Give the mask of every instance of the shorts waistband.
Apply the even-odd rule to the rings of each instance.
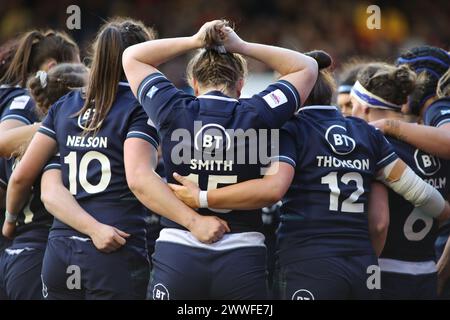
[[[224,235],[222,239],[212,244],[204,244],[199,241],[188,231],[172,228],[164,228],[160,233],[159,237],[156,241],[170,242],[192,247],[211,250],[220,251],[245,247],[265,247],[264,242],[265,238],[263,234],[258,232],[248,232],[228,234]]]

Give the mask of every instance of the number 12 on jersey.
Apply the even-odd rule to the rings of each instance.
[[[357,203],[358,199],[364,192],[363,179],[360,173],[354,172],[350,172],[343,175],[340,180],[343,183],[347,185],[352,181],[354,181],[356,185],[356,190],[346,199],[342,202],[340,211],[343,212],[356,213],[360,213],[364,212],[364,203]],[[330,200],[329,211],[339,211],[339,197],[341,193],[338,182],[338,172],[331,172],[327,175],[321,178],[321,184],[327,184],[330,190]]]

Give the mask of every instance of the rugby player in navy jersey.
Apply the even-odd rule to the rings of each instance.
[[[0,265],[1,269],[0,276],[0,295],[6,299],[42,299],[41,272],[43,259],[49,231],[54,218],[46,210],[40,199],[40,177],[34,185],[30,200],[21,211],[17,219],[13,218],[3,224],[3,234],[9,238],[13,238],[13,242],[0,257]],[[50,105],[72,89],[83,87],[86,83],[88,73],[86,66],[79,64],[60,64],[51,69],[45,79],[33,77],[28,80],[28,86],[37,106],[43,114],[46,114]],[[1,154],[6,156],[9,160],[2,158],[0,161],[1,165],[0,169],[2,186],[6,195],[7,183],[14,167],[25,151],[33,135],[40,125],[29,125],[9,130],[0,137],[0,146]],[[44,171],[49,170],[55,167],[59,170],[59,157],[53,157],[50,164],[45,165]]]
[[[60,154],[60,170],[49,170],[42,176],[42,198],[47,210],[56,216],[50,232],[42,269],[43,297],[49,299],[145,299],[149,272],[145,233],[145,210],[140,201],[152,210],[168,217],[188,228],[201,240],[209,242],[219,238],[228,229],[226,223],[215,217],[202,217],[179,201],[170,190],[153,171],[158,143],[158,137],[154,128],[147,123],[148,119],[144,111],[135,98],[126,82],[121,63],[121,56],[126,47],[152,38],[154,34],[141,23],[126,19],[113,19],[101,28],[94,43],[92,65],[87,89],[72,91],[53,105],[43,123],[11,177],[7,192],[7,214],[15,216],[26,201],[32,185],[47,160],[58,150]],[[77,277],[78,281],[69,281],[71,275]]]
[[[279,298],[298,300],[325,299],[370,299],[379,297],[379,290],[368,286],[369,277],[377,266],[377,258],[371,240],[370,224],[377,212],[369,207],[368,202],[372,183],[376,178],[431,216],[445,219],[449,217],[450,207],[436,190],[419,178],[396,154],[381,132],[359,119],[351,117],[345,118],[336,107],[329,105],[333,96],[332,78],[321,72],[314,89],[297,116],[284,126],[280,135],[280,153],[263,179],[256,179],[214,190],[206,191],[206,201],[199,202],[200,188],[184,177],[174,175],[183,186],[171,185],[176,194],[191,207],[203,207],[205,203],[214,208],[251,209],[263,207],[282,199],[281,222],[278,231],[278,263],[277,282]]]
[[[407,65],[419,74],[419,80],[414,91],[410,96],[408,100],[408,110],[418,116],[417,124],[411,123],[397,119],[380,119],[372,122],[372,124],[379,128],[386,134],[413,146],[441,159],[450,159],[450,101],[440,88],[445,87],[445,73],[448,75],[450,64],[450,54],[441,48],[426,46],[420,46],[407,51],[398,58],[397,63]],[[439,236],[436,241],[436,246],[437,256],[440,256],[450,233],[450,225],[447,223],[440,227]],[[450,285],[448,285],[443,295],[450,299]],[[438,78],[441,77],[442,81]]]
[[[390,191],[389,196],[390,222],[387,241],[379,260],[380,267],[382,272],[381,287],[383,299],[437,299],[437,280],[434,245],[438,232],[439,222],[415,207],[394,192]],[[381,119],[393,119],[402,120],[403,116],[401,112],[402,106],[407,103],[408,95],[414,90],[416,82],[416,74],[406,66],[396,67],[380,63],[366,65],[360,72],[352,92],[353,114],[367,121],[375,121]],[[389,141],[400,158],[419,176],[438,190],[444,198],[448,196],[450,189],[448,182],[450,175],[448,162],[440,159],[395,138],[387,137]]]
[[[253,162],[236,159],[239,153],[246,159],[250,158],[250,149],[259,143],[250,144],[248,140],[235,143],[237,136],[231,133],[240,131],[244,136],[250,130],[279,128],[288,120],[307,97],[317,77],[317,62],[312,58],[290,50],[242,41],[226,22],[217,20],[204,24],[196,35],[189,37],[154,40],[128,48],[123,55],[124,68],[133,91],[156,126],[162,139],[164,161],[169,182],[175,182],[171,174],[175,171],[188,176],[204,189],[211,189],[259,177],[263,164],[259,158]],[[232,232],[213,245],[204,245],[194,239],[191,234],[178,225],[165,219],[153,256],[154,272],[151,285],[154,299],[263,299],[267,297],[266,278],[266,249],[261,231],[262,225],[260,209],[246,212],[204,208],[199,211],[202,215],[217,215],[228,222]],[[249,99],[239,99],[246,71],[246,63],[241,54],[261,61],[280,74],[280,80]],[[184,53],[204,47],[189,62],[187,74],[196,96],[181,92],[162,74],[156,69],[162,63]]]
[[[33,187],[33,191],[28,202],[26,203],[17,216],[7,215],[3,227],[3,235],[8,238],[12,239],[12,243],[0,254],[0,300],[8,299],[13,300],[37,300],[42,299],[42,292],[41,277],[42,263],[50,227],[53,221],[53,216],[47,212],[40,198],[40,176]],[[0,187],[6,192],[8,181],[13,171],[19,160],[12,158],[7,160],[3,158],[0,161],[0,172],[2,183]],[[45,166],[44,171],[51,169],[55,165],[59,165],[59,158],[55,157]]]
[[[58,63],[67,62],[80,62],[78,46],[66,33],[51,30],[44,32],[36,30],[24,34],[20,40],[15,54],[7,70],[0,79],[0,134],[10,129],[21,126],[28,125],[40,120],[42,114],[36,109],[35,104],[26,88],[26,83],[29,77],[36,74],[39,70],[47,71]]]

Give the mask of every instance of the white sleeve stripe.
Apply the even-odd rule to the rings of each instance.
[[[395,152],[393,152],[381,160],[377,162],[377,166],[378,165],[385,161],[391,157],[395,155]]]
[[[143,93],[147,90],[145,90],[149,83],[156,79],[162,78],[166,79],[166,77],[160,74],[157,76],[152,76],[140,87],[140,91],[137,93],[138,101],[142,104],[142,97]]]
[[[6,120],[12,120],[10,119],[18,120],[27,124],[31,124],[31,121],[24,117],[19,115],[14,115],[14,114],[12,115],[8,115],[2,118],[1,121],[2,122]]]
[[[148,138],[152,141],[153,141],[156,146],[158,145],[157,139],[156,141],[154,138],[147,134],[139,131],[130,131],[129,133],[128,131],[127,138],[130,135],[136,134],[138,135],[142,135]]]
[[[450,119],[445,119],[441,121],[434,127],[441,127],[439,126],[443,125],[447,123],[450,123]]]
[[[271,158],[274,159],[281,160],[279,159],[287,160],[287,161],[295,166],[296,166],[296,162],[291,158],[287,156],[285,156],[279,155],[281,156],[276,156]]]
[[[47,170],[52,168],[59,169],[61,168],[61,164],[49,164],[43,168],[45,169],[43,170]]]
[[[288,88],[294,97],[296,104],[296,106],[299,106],[299,102],[298,101],[297,96],[291,87],[285,83],[279,81],[279,82],[276,83],[281,84],[284,86]]]
[[[40,129],[42,129],[51,133],[54,135],[56,135],[56,132],[46,127],[41,125]]]

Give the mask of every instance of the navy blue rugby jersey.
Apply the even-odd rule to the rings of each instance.
[[[295,175],[292,183],[282,202],[280,225],[278,232],[279,257],[281,263],[285,264],[299,260],[337,256],[360,255],[374,254],[368,231],[368,202],[371,185],[379,170],[398,158],[389,142],[385,139],[381,132],[360,119],[352,117],[345,118],[335,106],[309,106],[300,109],[298,115],[284,126],[281,133],[279,161],[285,162],[295,167]]]
[[[444,97],[433,102],[426,110],[423,117],[424,124],[429,126],[438,127],[442,126],[442,125],[450,123],[450,97]],[[441,226],[440,231],[442,234],[446,234],[450,233],[450,220]]]
[[[423,117],[424,124],[429,126],[438,127],[442,125],[450,123],[450,97],[444,97],[433,102],[426,110]]]
[[[58,144],[63,181],[64,185],[69,189],[81,206],[95,218],[102,223],[114,226],[132,235],[126,244],[139,249],[145,247],[145,213],[144,206],[134,197],[127,184],[124,165],[124,141],[129,138],[140,138],[150,143],[153,147],[157,148],[159,141],[156,129],[148,124],[148,117],[133,95],[128,84],[120,82],[116,98],[108,114],[102,123],[95,136],[83,133],[84,125],[94,112],[91,108],[84,114],[76,116],[77,112],[82,108],[84,102],[82,90],[73,91],[63,97],[51,107],[39,131],[56,140]],[[78,235],[75,231],[56,218],[50,236],[57,235]]]
[[[427,261],[435,259],[434,243],[438,235],[439,224],[437,220],[427,216],[402,197],[389,189],[390,222],[387,240],[381,256],[383,258],[387,258],[408,261]],[[388,139],[393,146],[399,157],[418,175],[425,181],[429,183],[439,191],[446,199],[450,190],[448,180],[450,177],[450,168],[447,161],[440,159],[399,140],[389,137]]]
[[[34,101],[29,94],[28,90],[17,86],[2,85],[0,88],[0,121],[11,120],[9,119],[21,121],[25,124],[32,124],[40,120],[39,114],[36,108]]]
[[[171,173],[175,172],[188,177],[198,184],[202,190],[209,190],[260,177],[262,168],[270,162],[268,156],[266,162],[261,154],[269,156],[272,129],[279,128],[292,116],[300,103],[300,98],[296,89],[287,81],[279,81],[269,86],[263,91],[248,99],[234,99],[224,95],[219,91],[212,91],[198,97],[186,93],[177,89],[162,73],[153,73],[143,80],[138,90],[138,98],[151,120],[156,125],[162,141],[164,162],[168,182],[176,183]],[[233,233],[241,232],[260,231],[262,227],[261,210],[238,211],[208,209],[199,209],[201,215],[215,215],[227,221]],[[180,228],[182,227],[162,218],[163,226]]]
[[[34,183],[32,192],[29,200],[19,213],[15,232],[15,236],[12,245],[15,246],[34,246],[37,244],[46,244],[50,228],[53,221],[53,216],[49,213],[48,213],[40,199],[41,195],[41,176],[39,176]],[[0,158],[0,187],[6,191],[9,180],[18,162],[19,161],[13,158],[10,159]],[[43,171],[47,170],[52,167],[59,164],[59,157],[52,157],[52,158],[45,167]]]

